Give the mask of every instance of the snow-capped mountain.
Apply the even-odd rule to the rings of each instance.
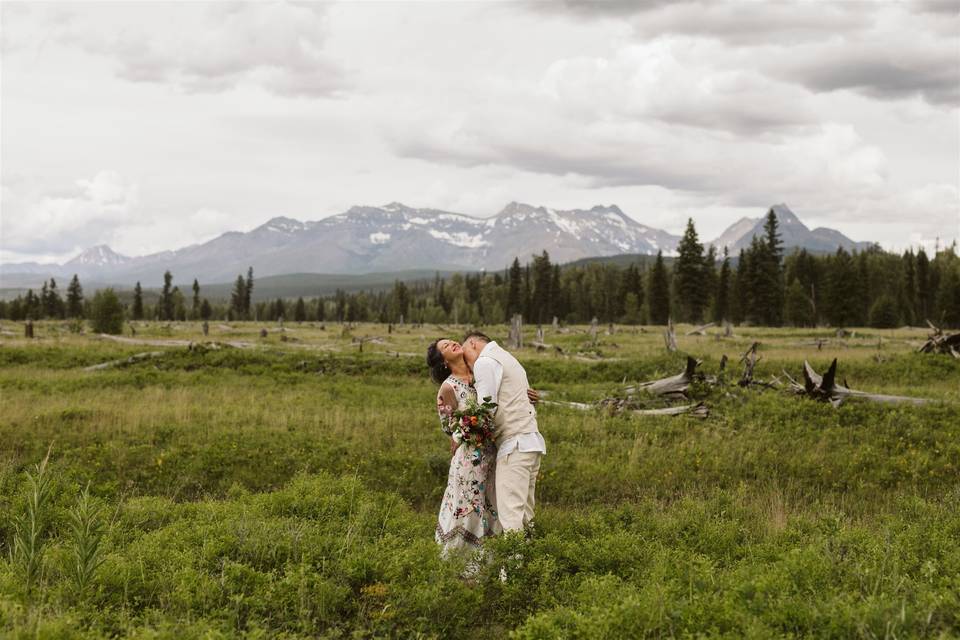
[[[353,274],[421,269],[452,270],[503,270],[516,256],[525,261],[546,249],[554,262],[567,262],[583,258],[629,254],[674,254],[680,237],[637,222],[614,205],[568,210],[561,210],[512,202],[491,218],[478,218],[437,209],[413,208],[396,202],[381,206],[355,206],[343,213],[315,221],[302,221],[278,216],[248,232],[229,231],[208,242],[140,257],[123,257],[103,245],[89,249],[64,265],[3,265],[2,272],[4,283],[16,281],[21,273],[37,281],[40,274],[65,278],[75,273],[88,280],[121,285],[160,283],[164,271],[170,269],[178,283],[190,283],[194,277],[205,283],[228,282],[251,266],[259,276],[301,273]],[[835,250],[837,246],[860,247],[836,231],[825,229],[808,230],[785,205],[775,205],[785,246],[804,246],[812,250]],[[730,246],[733,254],[749,242],[753,233],[762,233],[763,219],[743,218],[714,242],[719,247]]]
[[[814,253],[832,253],[842,246],[846,251],[863,250],[871,246],[871,242],[858,242],[833,229],[819,227],[812,230],[802,223],[796,215],[786,204],[781,203],[771,207],[777,218],[779,225],[779,232],[784,250],[789,251],[795,248],[803,248]],[[755,218],[742,218],[728,228],[717,238],[706,244],[715,246],[720,254],[726,246],[731,256],[737,256],[741,250],[749,247],[754,236],[765,237],[764,227],[766,216]]]
[[[84,251],[63,265],[69,267],[86,268],[107,267],[125,264],[132,259],[115,252],[106,245],[98,245]]]

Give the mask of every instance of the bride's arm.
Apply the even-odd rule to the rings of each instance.
[[[458,403],[456,397],[455,392],[449,384],[444,383],[441,386],[437,396],[437,410],[440,418],[442,430],[448,435],[452,434],[453,430],[450,424],[450,419],[453,412]]]

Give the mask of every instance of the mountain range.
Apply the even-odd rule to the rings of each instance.
[[[680,236],[641,224],[613,205],[571,210],[560,210],[513,202],[491,218],[478,218],[442,210],[413,208],[395,202],[381,207],[356,206],[343,213],[316,221],[302,221],[279,216],[248,232],[229,231],[207,242],[139,257],[122,256],[103,244],[89,249],[62,265],[31,263],[6,264],[0,267],[1,287],[35,286],[47,277],[67,278],[75,273],[88,282],[122,285],[157,283],[168,268],[182,284],[196,278],[205,283],[230,282],[252,265],[258,277],[301,273],[324,274],[355,274],[426,269],[442,271],[503,270],[516,256],[525,259],[546,249],[554,262],[563,263],[585,258],[627,254],[652,255],[661,249],[665,255],[674,255]],[[856,243],[830,228],[809,230],[786,205],[774,205],[785,247],[803,247],[816,252],[863,248],[866,243]],[[710,243],[721,249],[726,245],[734,256],[756,234],[763,234],[763,218],[743,218]]]

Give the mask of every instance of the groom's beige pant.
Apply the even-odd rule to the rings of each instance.
[[[534,514],[536,481],[540,466],[541,452],[522,452],[515,450],[497,461],[495,482],[496,494],[496,501],[499,519],[504,531],[522,530],[533,518]]]

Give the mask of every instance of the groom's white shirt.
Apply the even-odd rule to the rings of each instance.
[[[492,402],[497,402],[503,374],[503,367],[498,361],[484,354],[491,345],[495,345],[495,342],[489,342],[478,356],[473,368],[477,396],[480,401],[490,396]],[[546,453],[545,441],[539,431],[518,435],[501,442],[498,448],[497,459],[501,459],[513,451]]]

